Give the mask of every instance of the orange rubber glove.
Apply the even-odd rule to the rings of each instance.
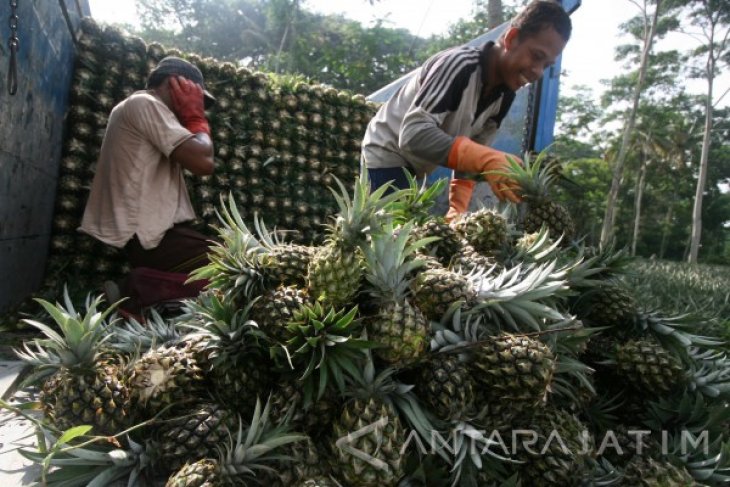
[[[172,76],[168,79],[173,110],[183,126],[193,133],[206,133],[209,137],[211,132],[204,110],[204,99],[203,90],[201,86],[181,76]]]
[[[464,136],[457,136],[450,150],[447,164],[449,168],[462,172],[482,173],[484,178],[490,185],[495,195],[501,200],[507,199],[515,203],[521,202],[521,198],[512,191],[520,188],[516,182],[503,175],[495,173],[506,171],[509,167],[508,154],[477,143]],[[509,156],[522,165],[521,159],[515,156]]]
[[[449,189],[449,209],[444,219],[449,223],[467,211],[476,182],[471,180],[466,180],[453,178],[450,182]]]

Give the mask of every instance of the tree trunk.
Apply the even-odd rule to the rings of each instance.
[[[612,239],[616,215],[616,208],[623,172],[623,168],[633,133],[637,111],[649,61],[649,56],[656,31],[657,23],[662,0],[657,0],[656,6],[649,30],[646,35],[640,63],[639,78],[636,85],[631,108],[624,130],[621,146],[615,162],[611,187],[609,192],[601,234],[601,244],[605,245]]]
[[[659,259],[663,259],[666,252],[666,248],[667,242],[671,227],[671,222],[673,215],[673,206],[670,204],[668,207],[666,215],[665,220],[659,252]]]
[[[490,30],[504,23],[504,19],[502,1],[500,0],[488,0],[487,10],[488,18],[488,27]]]
[[[701,240],[702,222],[702,213],[703,195],[706,183],[708,168],[708,163],[711,140],[711,132],[713,124],[713,88],[715,68],[715,62],[714,53],[711,49],[708,54],[707,71],[708,90],[707,94],[705,120],[703,139],[701,152],[700,167],[693,210],[690,249],[688,257],[688,263],[697,263],[700,244]]]
[[[641,164],[639,176],[636,187],[635,202],[635,213],[634,224],[631,247],[631,255],[632,257],[636,255],[636,249],[640,228],[641,210],[644,187],[645,187],[645,180],[647,168],[647,162],[645,157]]]

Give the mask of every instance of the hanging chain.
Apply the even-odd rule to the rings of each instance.
[[[534,135],[536,128],[537,120],[534,119],[535,105],[534,107],[538,82],[532,82],[528,88],[527,107],[524,119],[525,122],[523,127],[522,140],[522,155],[525,155],[530,147],[530,142]]]
[[[8,41],[8,46],[10,51],[9,64],[9,68],[7,77],[8,93],[11,95],[15,95],[17,91],[17,52],[19,45],[19,40],[17,36],[18,20],[17,10],[18,0],[10,0],[10,15],[9,19],[10,35]]]

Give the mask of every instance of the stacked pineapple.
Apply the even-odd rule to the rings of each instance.
[[[526,203],[522,212],[481,210],[450,224],[429,213],[445,182],[425,188],[412,179],[407,190],[371,192],[367,179],[356,178],[360,137],[373,109],[363,98],[297,80],[280,79],[143,43],[86,20],[81,41],[59,189],[51,268],[79,284],[92,269],[120,273],[117,256],[76,233],[108,110],[140,85],[156,62],[169,53],[185,56],[200,67],[218,103],[209,113],[217,150],[216,174],[187,181],[202,224],[212,224],[217,237],[208,264],[190,277],[209,281],[208,289],[185,305],[182,315],[166,320],[152,312],[144,324],[116,319],[112,302],[104,311],[99,297],[78,310],[67,295],[62,305],[40,301],[53,322],[27,321],[45,335],[19,349],[20,357],[35,367],[26,383],[39,385],[43,419],[35,419],[46,440],[65,444],[24,454],[51,469],[48,485],[107,485],[116,478],[159,481],[170,487],[234,485],[330,486],[462,485],[466,486],[719,485],[730,481],[727,468],[730,362],[716,350],[720,340],[696,335],[693,316],[666,316],[658,310],[642,309],[621,278],[626,261],[620,252],[579,246],[568,214],[547,197],[555,172],[540,158],[509,170],[521,183]],[[641,443],[631,434],[648,430]]]
[[[48,296],[58,296],[65,280],[73,283],[74,291],[95,287],[108,278],[116,278],[127,271],[121,253],[77,231],[88,195],[110,110],[134,91],[143,89],[149,72],[166,55],[178,55],[194,63],[202,70],[208,88],[217,98],[217,103],[208,112],[215,148],[216,169],[214,175],[188,178],[187,185],[198,218],[197,225],[202,232],[209,232],[209,225],[216,222],[215,210],[219,195],[231,192],[239,203],[244,217],[250,220],[255,214],[264,215],[269,226],[288,229],[300,241],[309,242],[323,237],[321,226],[337,208],[328,187],[334,186],[335,177],[349,182],[359,171],[360,143],[367,124],[377,107],[364,98],[296,78],[277,77],[171,49],[130,36],[113,27],[101,27],[87,17],[82,23],[65,130],[66,134],[60,167],[46,283]]]
[[[331,193],[338,209],[319,244],[301,245],[244,212],[234,193],[223,195],[216,207],[218,242],[212,249],[210,263],[191,276],[211,283],[197,299],[186,302],[182,315],[166,321],[153,313],[145,324],[121,321],[98,310],[99,301],[88,301],[85,312],[75,310],[69,299],[62,305],[42,304],[62,333],[38,321],[28,322],[47,336],[28,343],[20,353],[38,372],[28,380],[42,386],[41,404],[46,415],[38,425],[52,440],[68,428],[88,423],[92,441],[53,456],[27,451],[27,457],[56,466],[57,479],[78,478],[65,485],[84,485],[92,479],[145,475],[173,487],[232,484],[373,486],[377,485],[552,486],[615,485],[685,485],[719,485],[729,480],[723,453],[728,444],[728,361],[715,350],[719,340],[694,334],[691,316],[665,316],[657,310],[641,309],[621,280],[622,253],[561,245],[542,222],[539,233],[525,234],[507,212],[478,211],[450,225],[427,213],[443,184],[427,189],[417,185],[385,195],[383,191],[370,192],[368,179],[356,179],[351,191],[343,181]],[[645,430],[641,449],[634,435]]]

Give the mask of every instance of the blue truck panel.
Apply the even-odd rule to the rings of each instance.
[[[69,29],[61,10],[60,2],[52,1],[33,2],[19,0],[17,9],[19,48],[17,58],[18,90],[14,96],[8,95],[7,74],[10,53],[7,44],[10,33],[7,17],[9,13],[6,1],[0,26],[0,134],[0,249],[0,312],[18,302],[38,288],[43,277],[48,250],[62,142],[64,122],[73,70],[74,48]],[[67,0],[69,17],[73,26],[77,26],[81,17],[76,9],[77,1]],[[89,15],[88,1],[82,0],[80,4],[84,15]]]

